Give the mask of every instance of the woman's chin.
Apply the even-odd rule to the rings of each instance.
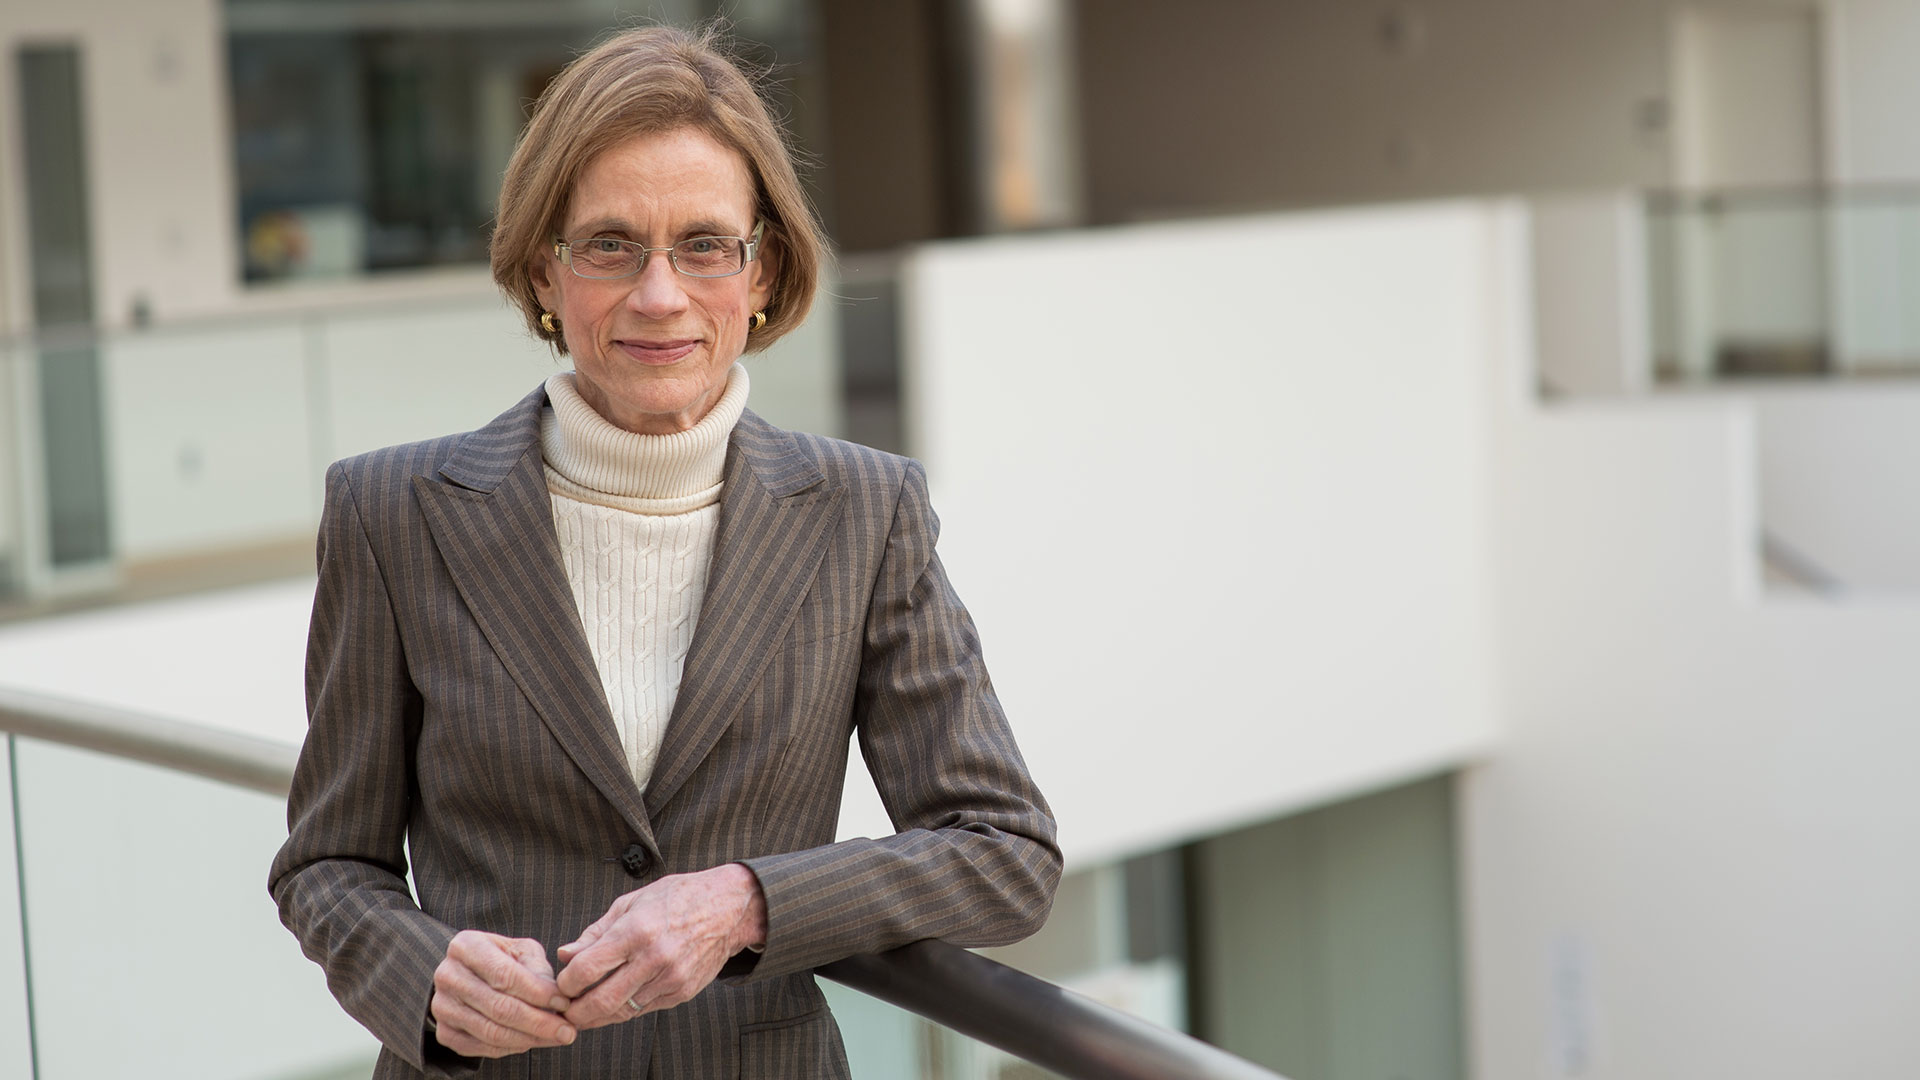
[[[643,434],[667,434],[692,427],[705,417],[723,394],[725,382],[723,378],[716,382],[685,380],[649,380],[649,384],[617,396],[611,403],[616,416],[607,417],[619,426]]]

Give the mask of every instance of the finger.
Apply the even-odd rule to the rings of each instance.
[[[552,991],[547,1001],[540,1003],[545,1008],[557,1013],[562,1012],[570,1005],[570,999],[559,993],[552,966],[545,950],[537,940],[522,938],[509,940],[507,946],[512,956],[529,972],[538,978],[542,987],[550,987]]]
[[[469,1033],[451,1024],[440,1023],[435,1033],[436,1041],[457,1053],[466,1057],[495,1058],[506,1056],[510,1052],[484,1043]]]
[[[720,964],[694,950],[654,947],[636,956],[590,991],[576,998],[563,1015],[583,1031],[633,1019],[646,1013],[676,1006],[693,998],[710,983]]]
[[[576,1033],[557,1010],[545,1009],[544,1002],[556,1000],[557,995],[549,992],[540,1007],[502,992],[451,953],[435,970],[433,1006],[438,1020],[440,1008],[465,1010],[503,1029],[541,1040],[543,1045],[561,1045],[571,1041]],[[500,1046],[510,1045],[495,1037],[497,1032],[480,1030],[462,1021],[463,1014],[448,1018],[484,1043]]]
[[[605,913],[584,929],[574,941],[559,946],[556,951],[564,964],[575,955],[589,947],[604,935],[610,927],[626,913],[630,905],[629,893],[617,898]]]
[[[695,951],[681,951],[659,965],[651,979],[639,986],[628,999],[639,1007],[638,1014],[673,1007],[692,999],[711,982],[718,969],[718,964],[709,964],[706,957]]]
[[[531,973],[544,978],[552,978],[553,971],[545,949],[537,940],[527,938],[507,939],[504,945],[506,951]]]
[[[473,1057],[495,1058],[516,1052],[516,1047],[492,1043],[468,1029],[488,1030],[489,1023],[469,1008],[450,1002],[442,1004],[437,1002],[433,1010],[436,1023],[435,1039],[461,1055]]]
[[[436,974],[434,1004],[436,1020],[443,1018],[489,1045],[504,1046],[517,1045],[519,1040],[532,1039],[540,1045],[565,1045],[578,1033],[560,1014],[535,1007],[519,1000],[499,993],[476,979],[459,977],[458,973]],[[487,1027],[476,1026],[476,1022],[484,1022]],[[501,1037],[509,1032],[513,1037]]]
[[[491,990],[546,1009],[560,993],[551,975],[543,970],[530,970],[522,960],[513,939],[464,930],[449,947],[448,958],[457,961],[480,978]],[[543,969],[547,966],[543,956],[538,965]]]
[[[436,993],[431,1007],[442,1042],[459,1052],[475,1056],[496,1057],[540,1047],[568,1045],[577,1037],[577,1028],[560,1017],[528,1006],[513,999],[495,995],[492,1003],[476,1005],[453,994]],[[474,1053],[453,1044],[462,1037],[485,1052]],[[489,1005],[500,1004],[505,1015],[495,1015]]]
[[[575,997],[563,1014],[567,1020],[584,1031],[630,1020],[641,1014],[628,1004],[630,1000],[643,1005],[652,995],[644,989],[654,980],[657,966],[653,958],[643,953],[621,965],[584,993]]]
[[[570,999],[576,999],[603,982],[609,974],[630,961],[634,953],[644,949],[645,941],[631,928],[623,924],[618,924],[599,935],[589,944],[572,953],[556,980],[557,992]]]

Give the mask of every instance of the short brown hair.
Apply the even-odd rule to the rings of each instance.
[[[779,260],[763,327],[749,335],[747,352],[762,350],[802,322],[813,302],[825,249],[824,236],[801,187],[785,137],[747,74],[727,54],[715,27],[692,32],[673,27],[651,26],[620,31],[570,63],[541,94],[505,171],[490,246],[492,276],[525,317],[532,332],[566,354],[565,339],[540,327],[541,306],[529,275],[536,259],[543,258],[562,227],[575,182],[600,153],[632,137],[686,127],[698,129],[741,154],[755,183],[756,215],[768,223],[766,238]]]

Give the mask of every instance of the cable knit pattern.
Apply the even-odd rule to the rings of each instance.
[[[719,519],[719,500],[728,438],[745,405],[748,383],[744,368],[735,364],[721,400],[695,428],[669,436],[636,435],[613,426],[591,409],[575,390],[572,372],[554,376],[546,384],[551,407],[542,416],[541,440],[556,533],[566,573],[633,777],[643,792],[648,785],[674,703],[697,622]]]

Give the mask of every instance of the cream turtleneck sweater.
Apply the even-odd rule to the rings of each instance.
[[[578,395],[572,372],[555,374],[545,384],[551,406],[543,412],[540,433],[556,532],[565,570],[631,771],[642,792],[648,785],[677,693],[702,602],[716,530],[728,439],[745,406],[749,385],[745,368],[735,363],[722,396],[705,418],[686,431],[664,436],[636,435],[607,422]]]

